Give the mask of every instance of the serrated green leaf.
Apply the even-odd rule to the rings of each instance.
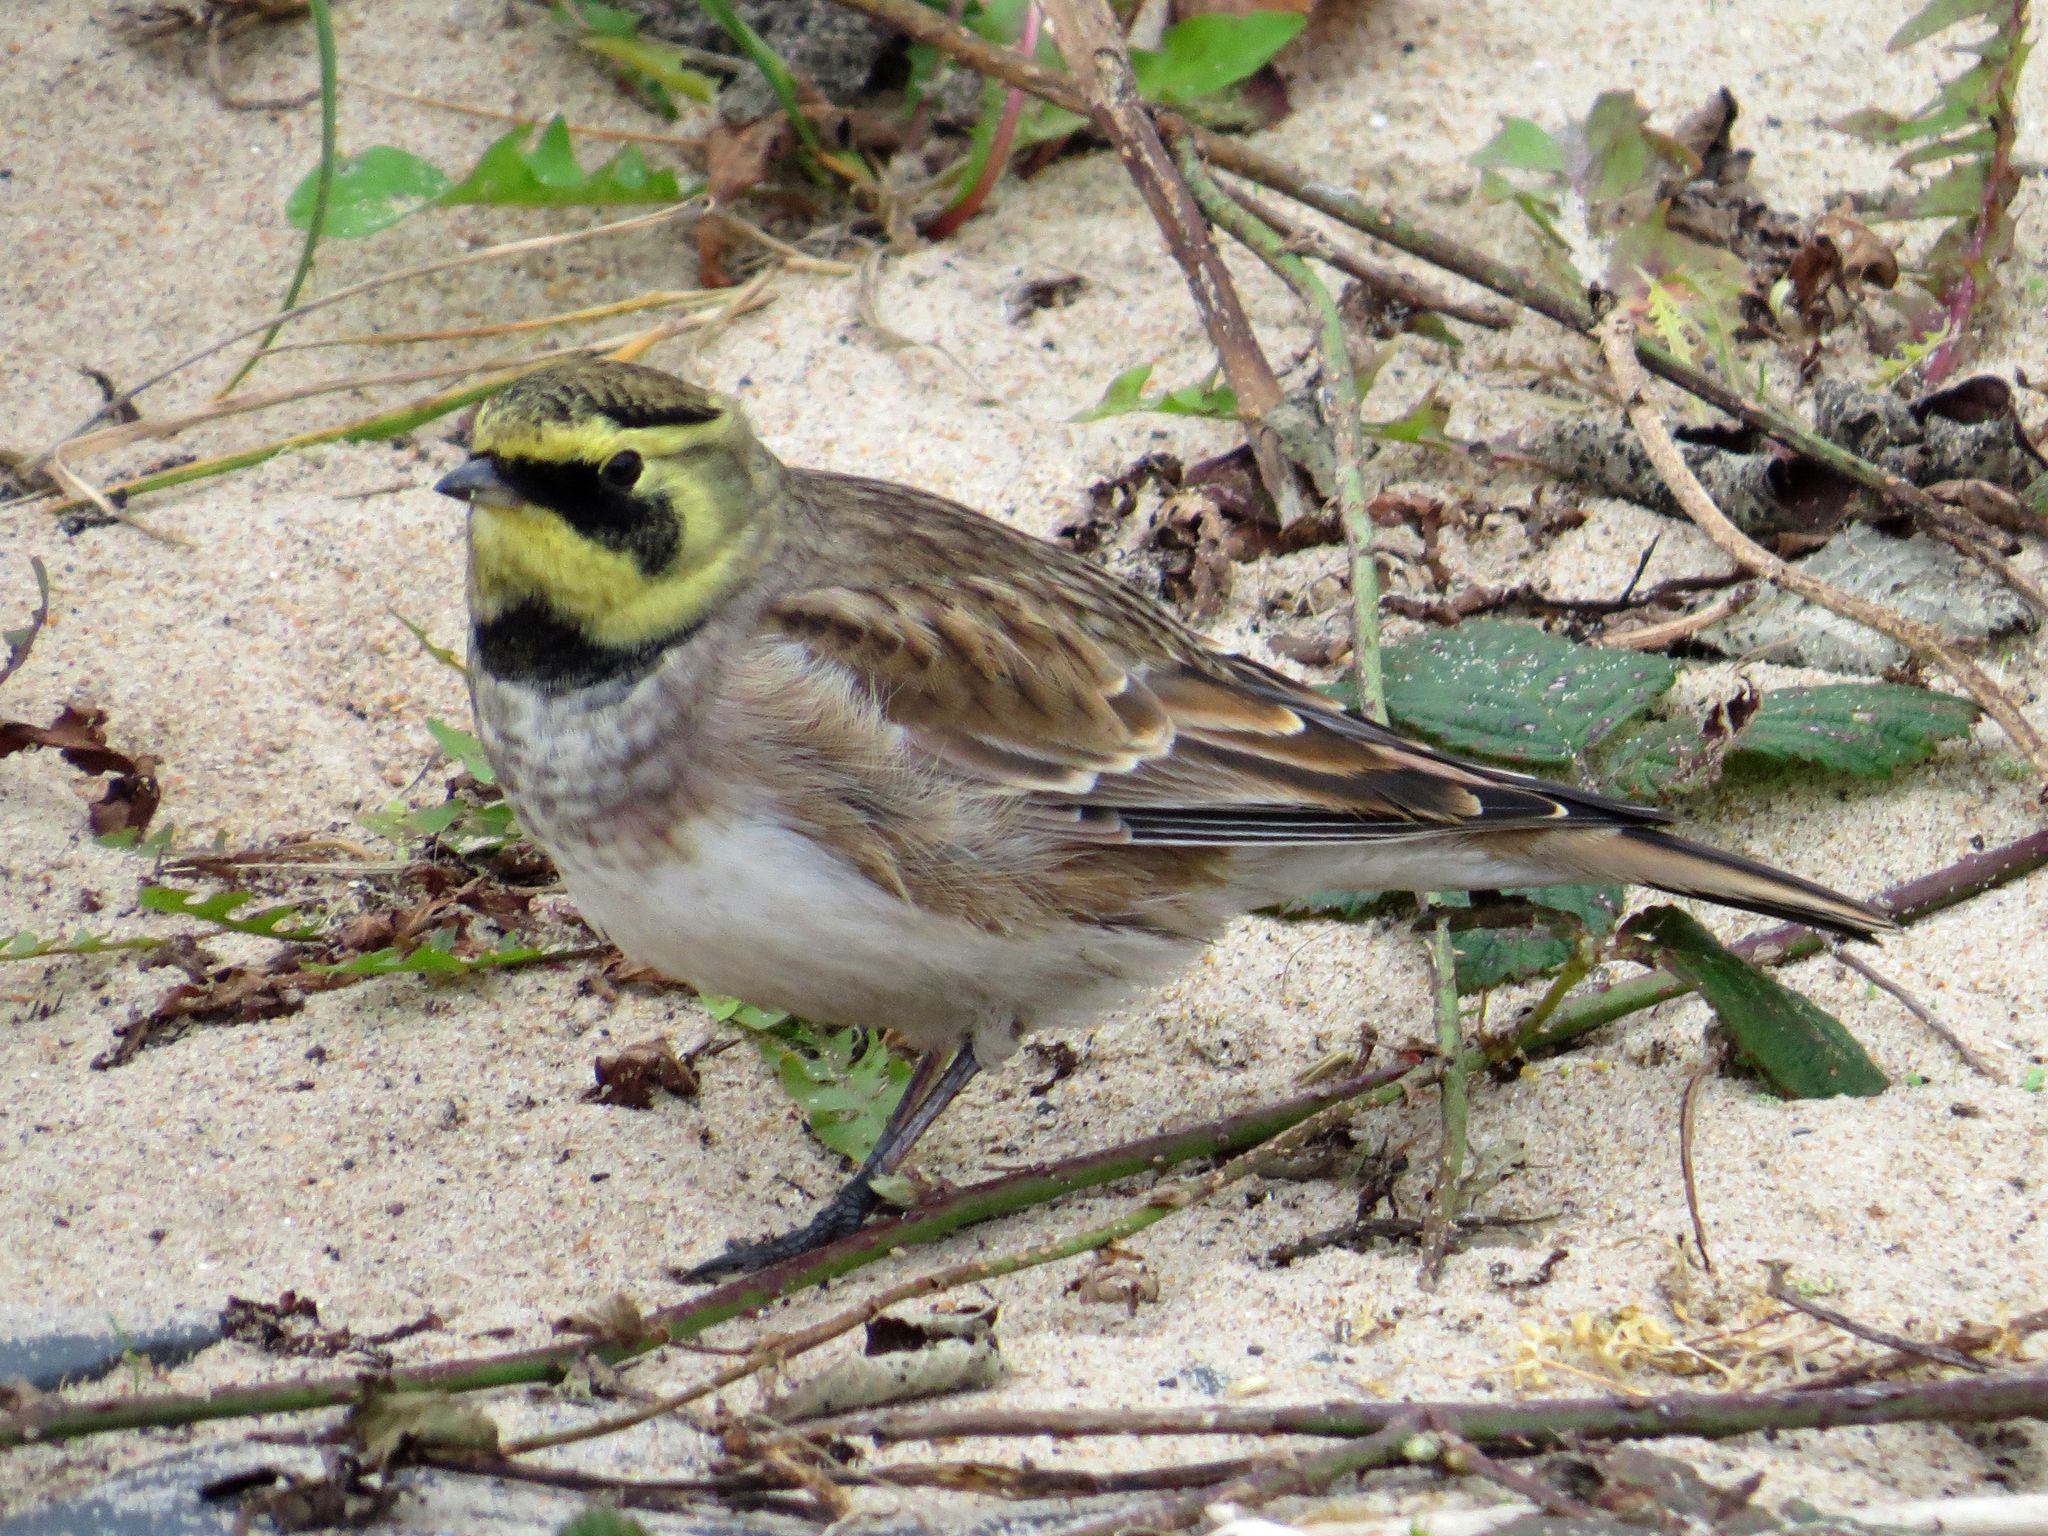
[[[1221,93],[1259,70],[1303,29],[1306,15],[1258,9],[1243,15],[1208,13],[1192,16],[1165,29],[1158,50],[1131,50],[1132,68],[1140,94],[1149,101],[1179,107]]]
[[[575,947],[541,948],[506,940],[490,950],[466,957],[453,953],[454,932],[442,930],[409,951],[391,947],[366,952],[339,963],[309,963],[302,967],[306,972],[365,977],[377,977],[402,974],[459,975],[574,957],[582,952]]]
[[[1829,1013],[1723,947],[1700,923],[1674,907],[1658,906],[1630,920],[1622,932],[1653,951],[1659,963],[1695,988],[1710,1006],[1740,1052],[1776,1091],[1788,1098],[1877,1095],[1889,1081],[1847,1029]]]
[[[672,171],[650,171],[637,145],[627,145],[602,164],[586,173],[577,161],[566,123],[559,115],[549,121],[530,150],[523,147],[532,133],[531,125],[519,125],[490,145],[469,174],[437,198],[438,203],[537,206],[612,205],[679,201],[684,195]]]
[[[753,1036],[761,1055],[775,1070],[784,1089],[804,1111],[809,1128],[822,1144],[857,1164],[874,1148],[911,1075],[910,1065],[891,1054],[880,1037],[849,1029],[830,1031],[792,1020]]]
[[[1908,215],[1917,218],[1970,218],[1983,208],[1985,185],[1985,166],[1979,161],[1967,161],[1953,167],[1927,183],[1908,205]]]
[[[168,940],[146,936],[122,938],[94,934],[81,930],[68,939],[43,939],[28,931],[20,931],[0,937],[0,961],[29,960],[50,957],[91,955],[110,952],[161,948]]]
[[[1165,414],[1234,420],[1238,411],[1235,395],[1227,386],[1191,385],[1147,398],[1143,392],[1153,373],[1152,364],[1139,364],[1115,376],[1097,404],[1069,419],[1079,424],[1138,411],[1153,411]]]
[[[1421,732],[1451,748],[1515,763],[1565,764],[1641,713],[1676,680],[1678,667],[1662,657],[1582,646],[1532,626],[1485,619],[1385,648],[1382,656],[1388,713],[1395,723]]]
[[[1573,950],[1569,942],[1540,928],[1474,928],[1452,934],[1455,986],[1461,995],[1488,989],[1548,972],[1563,964]]]
[[[337,160],[321,235],[355,239],[373,234],[436,202],[450,188],[450,179],[439,167],[407,151],[383,144]],[[317,169],[301,180],[286,199],[286,217],[295,228],[305,231],[312,221],[318,175]]]
[[[1566,172],[1564,150],[1553,136],[1533,121],[1522,117],[1502,117],[1500,128],[1489,142],[1470,157],[1470,163],[1483,170],[1514,170],[1561,176]]]
[[[1604,934],[1612,930],[1626,899],[1626,887],[1616,882],[1503,889],[1502,894],[1526,900],[1538,906],[1563,913],[1575,918],[1581,927],[1594,934]]]
[[[139,894],[138,903],[143,909],[167,915],[195,918],[232,932],[295,942],[317,941],[325,938],[324,930],[294,921],[302,916],[296,907],[288,905],[271,906],[243,916],[235,915],[257,899],[252,893],[230,889],[206,895],[162,885],[147,885]]]
[[[1967,735],[1977,716],[1977,707],[1968,699],[1909,686],[1879,683],[1825,685],[1779,689],[1767,694],[1735,740],[1731,753],[1763,760],[1804,763],[1867,778],[1888,777],[1899,768],[1931,757],[1942,741]]]
[[[789,1022],[792,1016],[787,1011],[763,1009],[747,1003],[736,997],[700,994],[700,1001],[714,1021],[734,1023],[749,1030],[767,1030]]]
[[[1664,800],[1680,789],[1698,788],[1718,777],[1718,764],[1712,764],[1702,775],[1699,732],[1692,722],[1655,719],[1611,738],[1594,760],[1594,779],[1602,792],[1625,800],[1655,804]]]

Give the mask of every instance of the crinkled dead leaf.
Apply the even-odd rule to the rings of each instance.
[[[615,1054],[598,1056],[594,1063],[595,1085],[583,1094],[584,1101],[639,1110],[651,1109],[657,1089],[682,1099],[695,1099],[699,1090],[699,1077],[692,1066],[677,1056],[665,1038],[653,1037],[629,1045]]]

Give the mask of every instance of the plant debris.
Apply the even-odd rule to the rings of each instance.
[[[638,1110],[651,1110],[657,1089],[680,1099],[695,1099],[701,1086],[694,1067],[678,1056],[665,1039],[654,1037],[627,1046],[615,1054],[598,1056],[594,1063],[595,1085],[583,1094],[584,1101]]]

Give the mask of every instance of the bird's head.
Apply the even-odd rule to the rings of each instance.
[[[549,648],[577,653],[560,657],[564,677],[606,672],[605,658],[645,657],[697,629],[760,562],[771,539],[780,465],[757,440],[735,402],[658,370],[612,360],[576,361],[525,376],[486,402],[476,415],[467,462],[437,482],[436,490],[469,504],[470,606],[482,661],[490,666],[494,632],[518,671],[546,674]]]

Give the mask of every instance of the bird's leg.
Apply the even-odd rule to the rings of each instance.
[[[971,1044],[965,1044],[948,1059],[941,1052],[927,1052],[921,1059],[876,1143],[853,1177],[836,1193],[807,1225],[755,1244],[733,1244],[726,1251],[685,1273],[683,1280],[697,1282],[753,1272],[818,1248],[858,1229],[879,1201],[871,1183],[876,1176],[893,1172],[936,1118],[980,1070]]]

